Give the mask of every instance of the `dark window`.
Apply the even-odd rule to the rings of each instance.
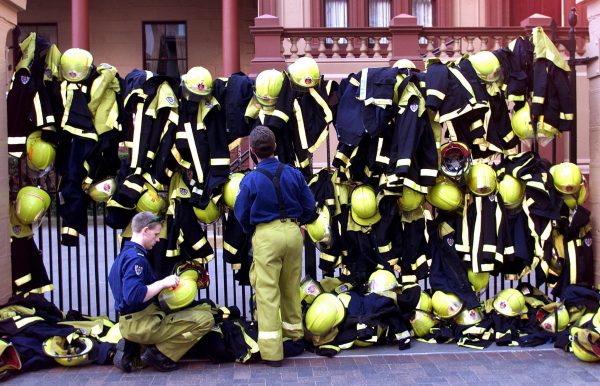
[[[18,42],[22,42],[31,32],[35,32],[36,34],[45,38],[52,44],[58,45],[57,23],[41,23],[39,24],[19,24],[15,32],[18,34],[17,39]]]
[[[187,41],[186,26],[185,22],[143,22],[144,69],[161,75],[165,75],[177,78],[187,71]]]

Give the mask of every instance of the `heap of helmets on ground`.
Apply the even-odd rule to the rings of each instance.
[[[20,45],[21,54],[8,95],[9,154],[26,159],[29,170],[42,176],[52,169],[60,176],[56,206],[61,219],[61,244],[77,246],[79,234],[86,236],[88,203],[106,202],[107,224],[130,237],[129,223],[135,212],[150,210],[166,218],[160,243],[151,250],[152,265],[161,276],[180,271],[180,261],[207,264],[215,255],[202,225],[223,221],[223,257],[236,271],[236,280],[247,285],[251,254],[249,235],[244,235],[231,210],[244,172],[230,173],[230,153],[255,125],[267,125],[276,134],[278,159],[303,171],[317,202],[319,218],[305,228],[319,251],[319,266],[325,278],[319,283],[306,277],[299,292],[305,307],[307,346],[326,356],[351,346],[398,342],[401,348],[409,347],[411,338],[483,348],[494,342],[503,345],[536,345],[552,340],[584,361],[600,361],[600,293],[593,287],[590,212],[583,207],[588,185],[578,166],[567,162],[553,165],[533,151],[520,151],[522,142],[546,144],[572,127],[574,106],[569,83],[569,66],[540,27],[493,52],[483,51],[448,63],[438,58],[427,59],[423,72],[410,60],[400,59],[392,67],[370,68],[349,75],[339,83],[324,79],[314,58],[302,57],[283,70],[265,70],[253,80],[241,72],[215,79],[206,68],[194,66],[179,79],[135,69],[123,78],[110,64],[95,65],[91,53],[75,47],[63,52],[33,32]],[[47,192],[32,185],[20,188],[10,212],[15,303],[52,289],[32,233],[52,202]],[[72,338],[73,330],[47,338],[44,351],[63,364],[80,363],[89,351],[89,338]],[[178,294],[163,295],[161,302],[168,310],[185,307],[208,281],[201,269]],[[331,166],[313,172],[311,156],[327,139],[330,126],[336,129],[338,144]],[[492,299],[480,301],[479,292],[488,287],[490,275],[512,280],[523,278],[531,272],[536,282],[502,290]],[[111,324],[105,318],[98,329],[84,329],[96,340]],[[554,302],[537,289],[544,284],[553,289]],[[416,283],[428,279],[427,292]],[[16,309],[14,318],[23,317],[23,309]]]

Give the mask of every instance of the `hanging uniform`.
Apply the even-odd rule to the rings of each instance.
[[[504,84],[503,91],[507,101],[515,102],[514,112],[523,106],[531,88],[531,73],[533,65],[533,46],[528,38],[518,37],[509,43],[507,47],[501,48],[493,52],[500,62],[503,75],[503,80]]]

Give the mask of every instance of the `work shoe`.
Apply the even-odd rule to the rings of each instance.
[[[122,337],[116,345],[116,350],[115,354],[113,358],[113,364],[118,368],[127,373],[131,372],[134,369],[140,368],[139,358],[140,348],[138,344],[127,340]]]
[[[177,369],[178,367],[177,363],[173,361],[160,352],[155,346],[148,346],[141,356],[141,359],[144,364],[153,366],[156,369],[162,372],[167,372],[172,371]]]
[[[268,360],[263,360],[263,363],[267,365],[267,366],[274,367],[282,367],[283,360],[274,360],[276,361]]]

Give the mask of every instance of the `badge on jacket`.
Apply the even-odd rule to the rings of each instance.
[[[134,267],[135,273],[139,276],[142,272],[143,271],[143,267],[141,266],[136,264]]]

